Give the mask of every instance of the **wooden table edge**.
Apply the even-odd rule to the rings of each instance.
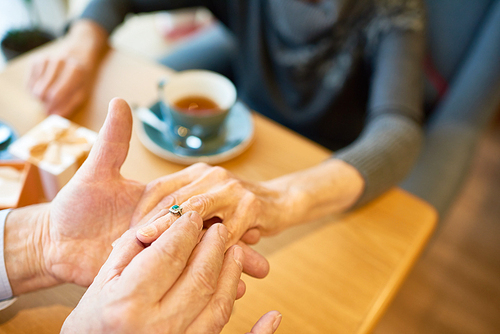
[[[423,252],[436,229],[439,219],[439,215],[436,209],[429,203],[415,195],[398,187],[396,189],[401,192],[419,202],[429,209],[429,214],[432,216],[428,223],[431,225],[427,230],[422,230],[420,236],[414,240],[421,240],[420,246],[416,248],[413,252],[408,251],[396,270],[395,270],[386,287],[373,302],[370,311],[356,332],[358,334],[371,333],[375,328],[408,276]]]

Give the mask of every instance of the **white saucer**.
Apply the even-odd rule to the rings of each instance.
[[[238,101],[231,109],[221,131],[220,136],[204,143],[202,149],[198,150],[180,146],[172,141],[169,136],[145,123],[140,120],[137,127],[138,137],[142,144],[150,151],[158,156],[175,163],[189,165],[198,162],[203,162],[211,164],[217,164],[231,159],[243,153],[249,146],[253,138],[254,132],[253,120],[250,109],[242,101]],[[158,118],[163,119],[159,102],[157,102],[149,108]]]

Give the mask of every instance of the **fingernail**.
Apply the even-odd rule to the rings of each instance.
[[[241,270],[243,269],[243,265],[242,263],[244,259],[244,256],[242,248],[239,246],[235,246],[233,256],[236,263],[237,263]]]
[[[228,234],[226,227],[221,224],[216,224],[218,225],[217,228],[219,235],[225,244],[227,242]]]
[[[111,244],[112,248],[114,248],[117,243],[118,239],[116,240]]]
[[[152,237],[156,234],[156,230],[153,226],[149,225],[148,226],[141,228],[139,231],[140,234],[146,237]]]
[[[273,333],[277,330],[278,326],[279,326],[282,319],[282,314],[280,313],[276,318],[273,324]]]

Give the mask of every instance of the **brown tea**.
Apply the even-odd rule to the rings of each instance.
[[[178,110],[182,112],[191,113],[217,113],[221,111],[220,107],[215,102],[208,98],[201,96],[187,96],[178,100],[174,103],[174,107]]]

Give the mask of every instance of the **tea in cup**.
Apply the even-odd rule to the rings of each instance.
[[[235,103],[237,95],[235,86],[229,79],[217,73],[204,70],[188,70],[173,74],[168,81],[160,83],[159,88],[162,115],[167,124],[167,129],[177,140],[184,141],[191,139],[192,142],[198,140],[200,145],[187,145],[187,147],[198,148],[203,141],[207,141],[220,136],[224,123],[229,112]]]

